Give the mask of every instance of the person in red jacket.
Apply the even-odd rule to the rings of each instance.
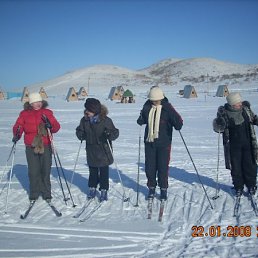
[[[30,185],[29,192],[29,198],[32,202],[38,199],[41,193],[43,199],[49,201],[51,200],[51,187],[50,176],[52,161],[52,153],[51,142],[49,138],[48,131],[51,133],[55,133],[59,131],[60,125],[54,116],[52,110],[47,109],[48,103],[43,99],[39,93],[31,93],[29,96],[29,101],[24,104],[24,110],[20,112],[19,116],[16,121],[13,127],[13,134],[14,136],[12,141],[16,143],[24,133],[24,142],[26,149],[26,156],[28,167],[28,173]]]

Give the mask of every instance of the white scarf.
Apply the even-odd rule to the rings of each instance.
[[[149,113],[148,120],[148,136],[146,140],[148,142],[154,142],[154,139],[158,138],[159,134],[159,130],[160,118],[161,113],[162,105],[154,106],[153,104],[152,107]]]

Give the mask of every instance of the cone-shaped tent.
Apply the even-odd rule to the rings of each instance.
[[[66,99],[68,102],[71,101],[78,101],[78,96],[74,88],[75,87],[70,87],[72,88],[69,88],[66,98]]]
[[[186,85],[184,88],[184,93],[183,97],[186,98],[196,98],[197,96],[197,95],[196,91],[194,87],[190,85]]]

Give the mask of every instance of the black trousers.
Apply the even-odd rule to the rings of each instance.
[[[248,188],[256,186],[257,169],[257,165],[254,161],[252,155],[251,147],[249,143],[244,145],[230,146],[230,150],[231,166],[232,166],[231,170],[231,174],[233,182],[235,189],[243,189],[244,185]]]
[[[157,185],[157,178],[158,180],[158,186],[161,188],[168,188],[168,175],[169,163],[170,159],[171,145],[165,146],[156,146],[155,143],[145,143],[145,169],[147,180],[147,186],[150,187],[156,187]]]
[[[28,166],[28,173],[30,185],[30,190],[29,197],[32,201],[32,199],[36,199],[42,194],[43,199],[46,199],[51,198],[51,187],[50,176],[52,161],[52,153],[51,146],[44,146],[44,153],[42,154],[36,154],[34,153],[34,149],[32,147],[26,146],[26,155]]]
[[[109,166],[99,167],[93,167],[89,166],[89,173],[90,171],[88,185],[90,187],[98,188],[97,187],[99,183],[99,189],[101,190],[103,189],[108,190],[109,188]]]

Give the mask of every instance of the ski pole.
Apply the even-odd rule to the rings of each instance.
[[[141,127],[140,125],[139,135],[138,150],[138,164],[137,179],[137,191],[136,202],[135,207],[138,207],[139,206],[138,202],[139,198],[139,182],[140,166],[140,159],[141,143]]]
[[[13,171],[14,160],[16,148],[16,144],[15,142],[12,156],[11,171],[10,169],[9,180],[7,191],[6,199],[5,210],[5,214],[7,214],[8,204],[9,192],[10,190],[12,177]]]
[[[205,195],[207,198],[209,202],[211,209],[213,209],[213,207],[209,198],[203,184],[201,180],[197,169],[190,153],[184,139],[182,134],[180,130],[179,129],[179,133],[186,149],[189,156],[191,160],[195,170],[197,174],[199,180],[201,184],[204,191]]]
[[[7,166],[8,168],[8,163],[13,153],[16,143],[13,143],[13,145],[10,152],[8,157],[4,168],[1,176],[0,183],[1,183],[6,172]]]
[[[214,197],[212,197],[213,200],[217,200],[215,199],[219,198],[218,192],[219,194],[219,186],[218,181],[219,171],[220,155],[220,130],[218,133],[218,151],[217,164],[216,179],[216,193]]]
[[[51,143],[51,145],[53,152],[56,165],[57,169],[59,172],[58,167],[57,160],[58,160],[61,171],[65,181],[66,186],[72,202],[73,206],[73,207],[77,207],[76,206],[74,202],[71,194],[70,189],[68,185],[66,177],[64,172],[63,169],[59,156],[56,149],[54,145],[53,138],[52,134],[51,133],[49,128],[47,128],[48,135]],[[61,184],[61,187],[65,203],[66,204],[67,199],[64,193],[63,187],[61,181],[60,175],[58,171],[59,179]]]
[[[83,141],[81,140],[77,154],[74,166],[72,175],[70,184],[70,188],[71,190],[72,186],[74,175],[76,168],[80,152],[82,144]]]
[[[113,153],[109,140],[107,138],[107,143],[109,147],[111,154],[113,158],[114,162],[118,175],[120,181],[122,186],[123,192],[123,201],[126,202],[130,200],[130,198],[128,197],[126,197],[125,191],[121,176],[116,163],[114,158]]]
[[[16,144],[18,140],[16,140],[20,138],[20,126],[18,126],[15,134],[15,140],[13,140],[13,144],[11,150],[7,159],[6,164],[2,173],[1,180],[0,178],[0,183],[1,183],[5,173],[8,166],[8,163],[12,155],[15,148],[16,148]]]
[[[56,167],[58,175],[59,185],[60,185],[63,196],[64,199],[63,199],[66,205],[67,205],[67,200],[68,200],[65,195],[62,182],[59,169],[56,156],[54,149],[53,151],[53,147],[52,145],[52,150],[53,154]]]

